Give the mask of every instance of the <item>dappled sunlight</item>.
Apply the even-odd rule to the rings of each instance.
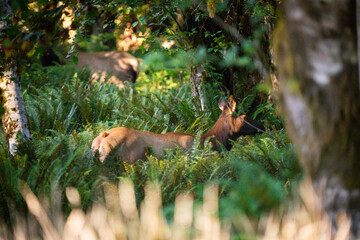
[[[175,72],[173,71],[163,70],[161,71],[154,72],[151,74],[145,74],[144,72],[140,72],[140,73],[135,84],[135,89],[140,92],[145,92],[149,91],[149,92],[180,89],[181,88],[181,84],[188,83],[189,79],[186,73]]]

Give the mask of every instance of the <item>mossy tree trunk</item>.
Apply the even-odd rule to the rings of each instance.
[[[2,123],[4,130],[5,135],[9,145],[9,150],[12,155],[15,155],[18,143],[17,134],[20,133],[23,140],[27,141],[31,139],[30,130],[27,117],[25,105],[20,85],[19,80],[15,71],[14,68],[10,68],[9,70],[4,72],[0,82],[0,88],[2,91],[2,99],[5,111],[2,117]]]
[[[360,93],[357,49],[356,0],[346,0],[340,3],[336,0],[318,1],[288,0],[284,4],[285,19],[278,27],[275,38],[274,45],[280,83],[280,92],[283,112],[286,118],[288,133],[293,141],[307,175],[311,177],[317,190],[324,188],[325,197],[322,202],[332,218],[341,210],[346,210],[352,217],[355,228],[359,228],[360,216]]]
[[[191,67],[190,72],[191,91],[193,99],[196,101],[197,105],[195,108],[199,108],[202,111],[204,111],[204,97],[202,91],[202,87],[204,80],[205,69],[200,65],[195,66]]]
[[[24,100],[21,89],[18,76],[16,72],[16,58],[11,56],[7,58],[7,62],[1,66],[0,77],[1,101],[5,111],[2,117],[2,123],[4,130],[5,136],[9,144],[9,150],[12,155],[15,155],[18,142],[17,134],[20,134],[23,140],[27,141],[31,139],[31,136],[26,112]],[[0,5],[0,11],[6,16],[12,13],[11,8],[7,1],[3,1]],[[5,35],[8,28],[7,23],[3,20],[0,24],[0,31],[1,35]]]

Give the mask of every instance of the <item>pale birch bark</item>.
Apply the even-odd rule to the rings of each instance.
[[[12,67],[11,69],[3,73],[4,74],[0,82],[0,88],[2,89],[3,101],[5,112],[2,118],[2,123],[4,130],[5,135],[9,145],[9,150],[12,155],[15,155],[18,142],[16,137],[19,132],[24,140],[27,141],[31,139],[30,129],[29,126],[24,101],[20,84],[16,73]]]
[[[8,142],[9,146],[9,150],[12,155],[15,155],[18,143],[17,134],[19,133],[24,141],[27,141],[31,139],[30,131],[23,97],[21,87],[19,81],[19,77],[17,76],[15,64],[16,61],[14,59],[10,59],[6,66],[0,66],[2,71],[0,74],[0,89],[2,90],[1,95],[2,93],[1,99],[5,109],[5,113],[2,117],[2,123],[4,130],[5,136]],[[6,0],[1,2],[0,6],[0,10],[4,15],[8,15],[12,14],[11,8]],[[1,35],[6,34],[7,25],[6,22],[0,22],[0,31]]]
[[[280,83],[280,91],[283,111],[285,115],[288,133],[294,144],[307,175],[311,177],[318,194],[320,189],[324,190],[323,204],[330,215],[335,218],[341,210],[345,210],[351,215],[353,222],[353,231],[359,234],[360,224],[360,128],[360,100],[356,29],[356,0],[345,0],[340,3],[336,0],[288,0],[284,2],[285,20],[279,25],[275,39],[275,51]]]

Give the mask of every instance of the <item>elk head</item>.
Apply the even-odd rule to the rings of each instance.
[[[219,149],[217,145],[216,141],[218,141],[224,145],[226,149],[230,150],[232,146],[230,140],[235,140],[239,137],[243,135],[252,135],[260,132],[265,130],[264,126],[260,123],[252,119],[245,115],[236,115],[236,102],[232,94],[227,101],[221,98],[219,102],[219,108],[223,111],[219,118],[215,124],[208,132],[201,136],[201,141],[205,141],[206,138],[213,136],[212,142],[215,149]]]

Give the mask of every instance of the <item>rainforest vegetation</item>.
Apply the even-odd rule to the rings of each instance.
[[[79,239],[86,236],[102,239],[188,239],[192,238],[213,239],[256,239],[262,236],[271,236],[272,221],[281,226],[275,234],[282,232],[282,239],[296,239],[296,231],[306,224],[299,224],[295,230],[282,225],[288,217],[288,209],[295,209],[304,222],[313,221],[329,226],[322,222],[323,217],[309,179],[318,180],[315,176],[328,176],[328,169],[336,169],[346,189],[358,189],[360,184],[353,173],[343,174],[342,169],[359,169],[359,161],[348,160],[349,166],[332,165],[340,155],[347,159],[357,156],[356,143],[360,135],[343,129],[338,141],[321,129],[330,110],[350,117],[341,118],[346,126],[353,122],[360,109],[358,104],[347,111],[338,110],[349,102],[360,97],[347,91],[350,100],[339,101],[337,110],[326,107],[334,91],[329,88],[316,87],[306,91],[308,78],[298,56],[306,55],[289,41],[302,31],[292,30],[291,8],[298,1],[256,0],[153,1],[73,0],[55,1],[33,0],[6,0],[1,4],[0,45],[1,82],[5,82],[5,75],[12,71],[10,79],[20,83],[31,139],[22,138],[21,133],[15,134],[18,142],[15,154],[9,148],[6,124],[10,123],[3,120],[0,135],[0,237],[21,239],[22,234],[28,239]],[[157,133],[182,132],[196,135],[194,146],[187,154],[178,149],[168,150],[163,158],[156,158],[148,148],[145,160],[132,165],[115,156],[99,163],[99,156],[91,151],[91,142],[100,132],[120,126]],[[203,146],[198,138],[213,126],[221,113],[218,105],[219,99],[228,99],[232,94],[237,102],[237,114],[244,114],[265,125],[265,132],[250,136],[242,136],[233,142],[231,150],[214,151],[207,140]],[[127,81],[122,88],[111,82],[93,78],[91,66],[84,68],[73,68],[79,62],[80,52],[116,51],[127,51],[141,61],[135,84]],[[179,208],[190,201],[192,223],[181,225],[176,216]],[[315,84],[327,74],[332,78],[337,74],[319,67],[309,68],[321,75],[313,74]],[[333,87],[337,89],[358,89],[357,72],[347,78],[355,87]],[[2,89],[1,115],[5,116],[7,96]],[[350,219],[360,210],[358,205],[345,209]],[[345,55],[342,69],[356,66]],[[71,228],[73,219],[82,219],[84,223],[78,228]],[[311,121],[298,124],[292,117],[302,116],[299,121],[303,121],[309,114]],[[303,211],[316,211],[315,217],[304,217]],[[347,228],[345,215],[337,226]],[[329,60],[324,60],[330,67],[339,65]],[[92,222],[98,212],[99,223]],[[298,208],[294,199],[302,199]],[[195,214],[203,206],[203,215]],[[134,204],[135,213],[128,215]],[[301,107],[314,104],[305,111]],[[300,102],[302,98],[315,100]],[[306,187],[299,187],[304,180]],[[318,133],[326,137],[316,138]],[[290,112],[300,107],[301,111]]]

